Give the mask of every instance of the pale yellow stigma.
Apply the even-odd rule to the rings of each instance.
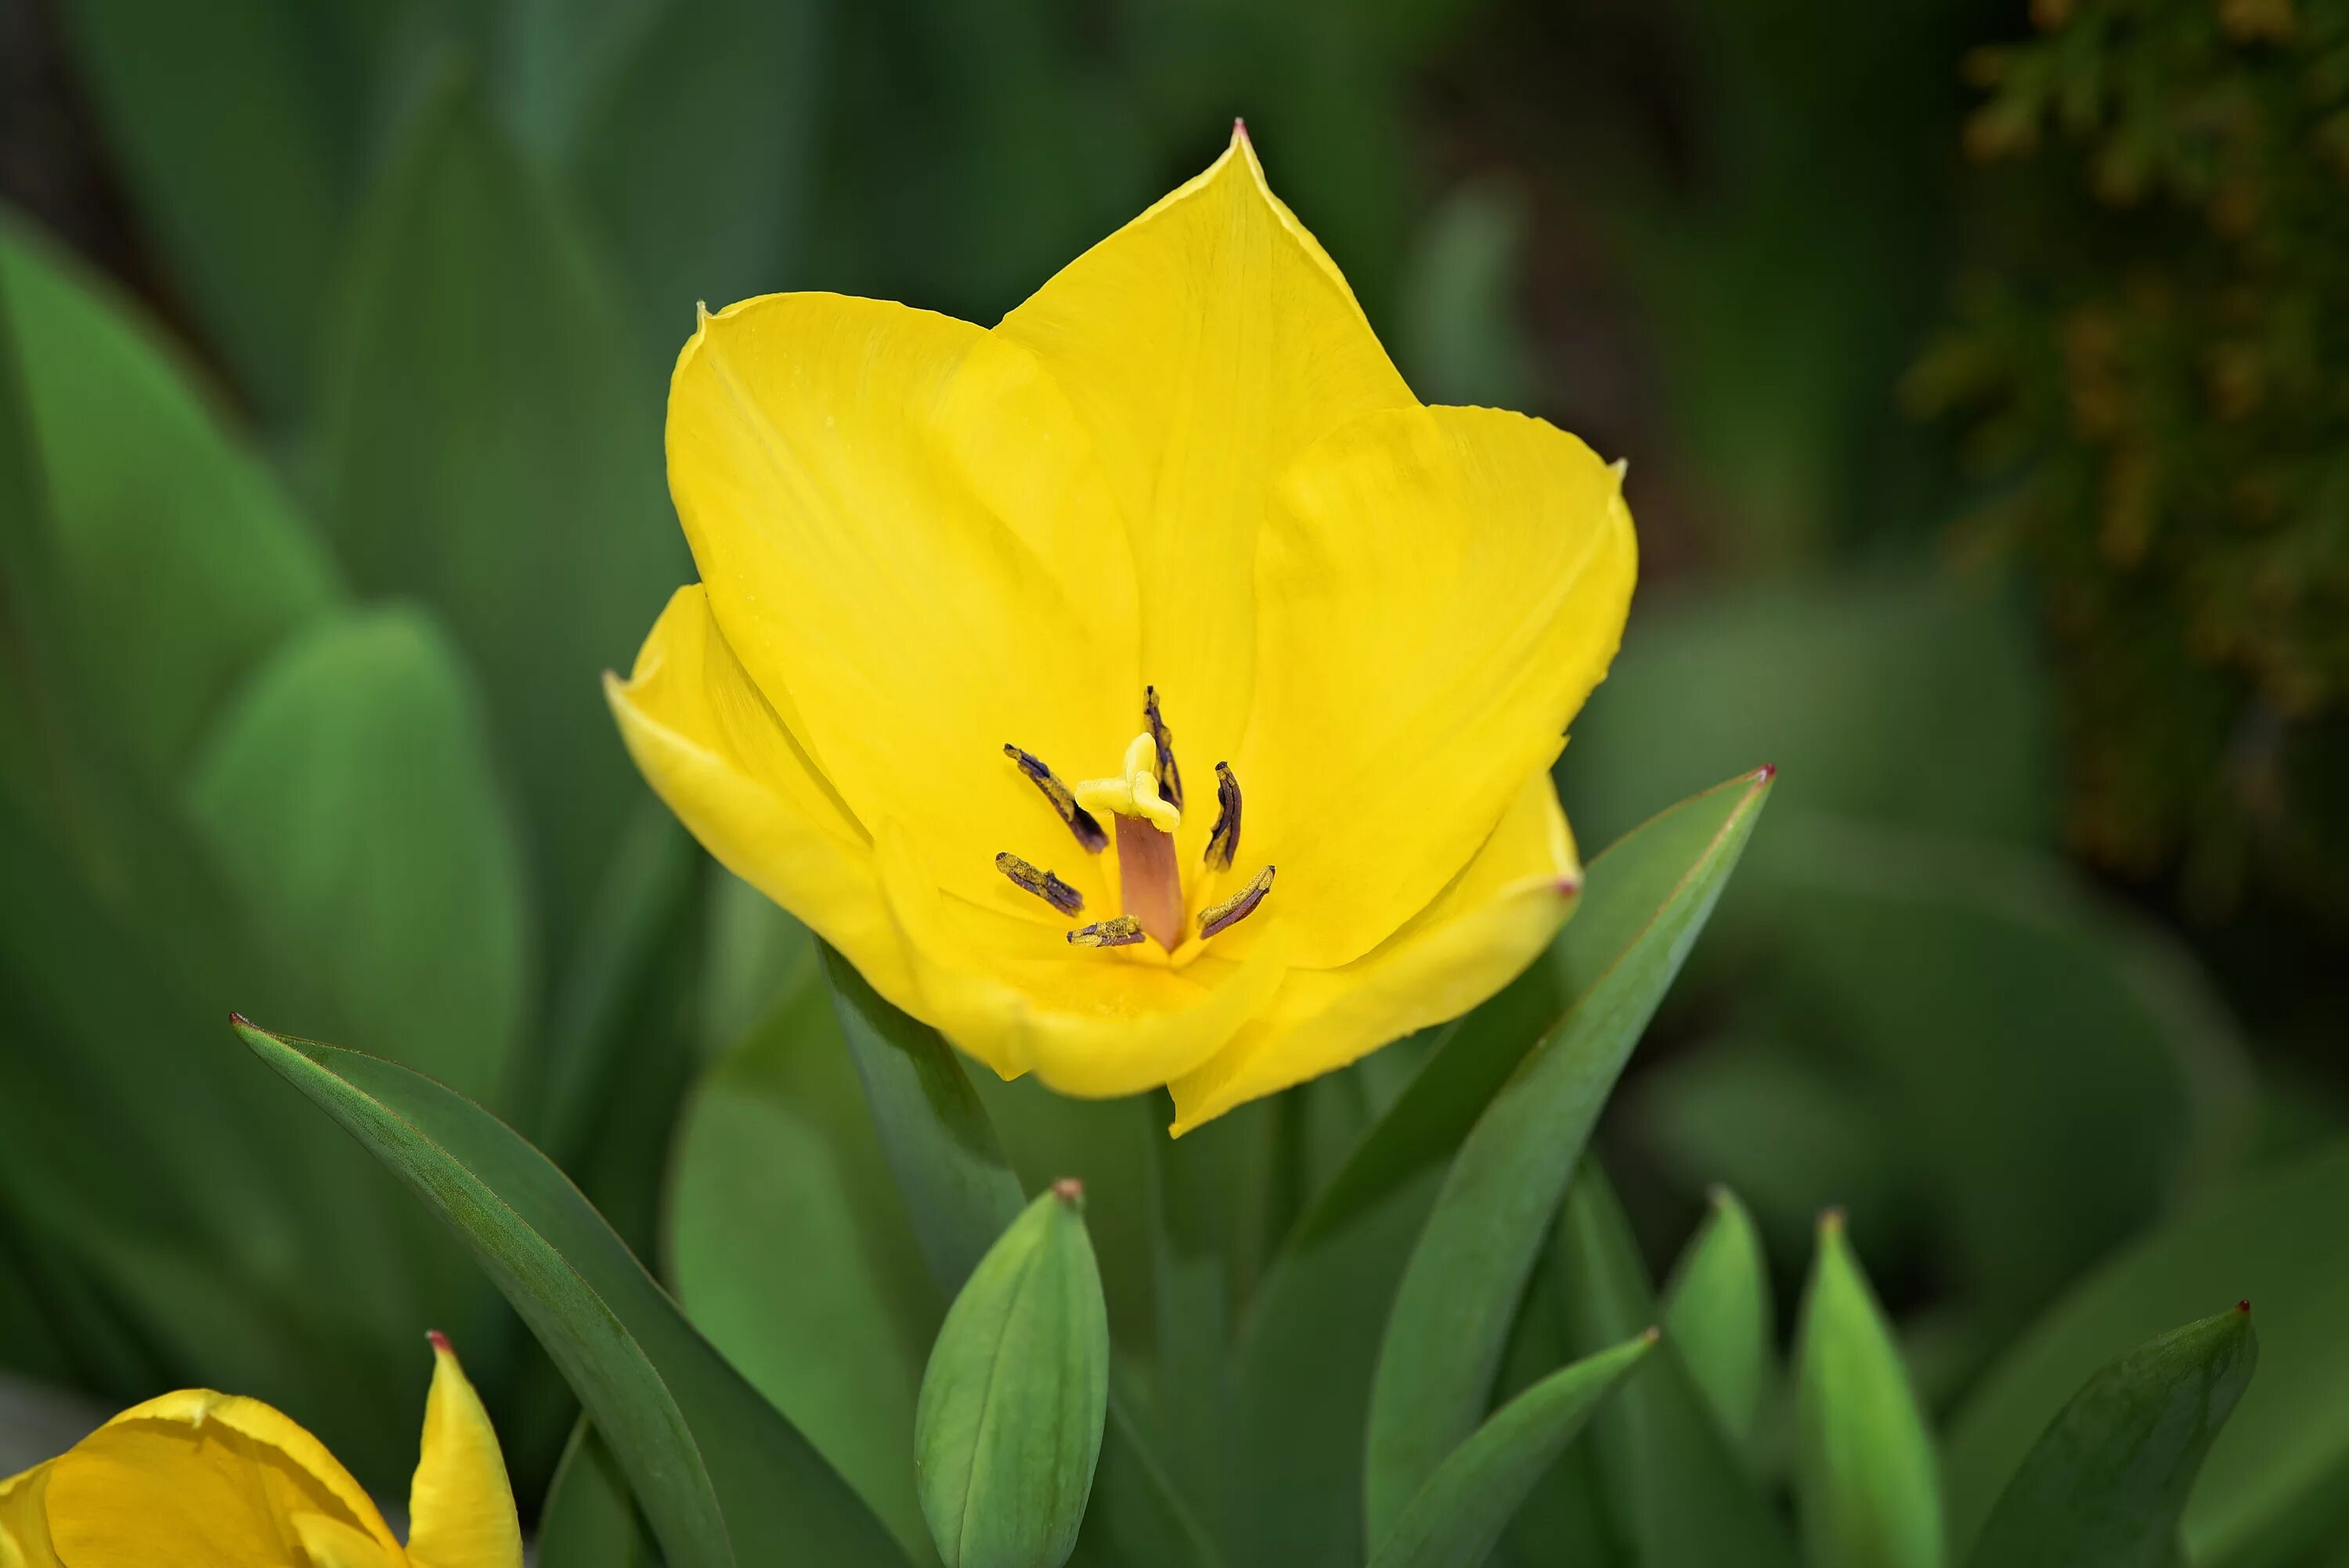
[[[1122,777],[1078,782],[1073,792],[1079,804],[1091,812],[1112,812],[1122,817],[1143,819],[1168,835],[1179,829],[1181,810],[1161,796],[1156,779],[1157,748],[1154,738],[1146,731],[1134,738],[1123,754]]]

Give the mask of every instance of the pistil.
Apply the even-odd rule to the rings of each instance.
[[[1139,922],[1143,931],[1170,952],[1183,941],[1183,896],[1173,837],[1146,819],[1121,814],[1114,819],[1123,910]]]

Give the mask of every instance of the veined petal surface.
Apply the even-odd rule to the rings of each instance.
[[[1167,694],[1180,738],[1208,762],[1237,751],[1254,692],[1257,534],[1277,477],[1309,445],[1364,412],[1416,406],[1332,260],[1269,188],[1253,146],[1240,130],[1216,163],[1063,269],[995,329],[1032,351],[1064,390],[1088,428],[1118,504],[1139,582],[1143,676]],[[1194,858],[1210,823],[1186,821],[1183,845]]]
[[[1300,458],[1283,477],[1259,552],[1258,689],[1253,723],[1237,765],[1249,789],[1248,860],[1276,862],[1296,963],[1331,968],[1367,953],[1410,920],[1464,866],[1530,773],[1556,758],[1567,724],[1604,674],[1619,643],[1635,573],[1633,535],[1616,475],[1581,442],[1533,418],[1487,409],[1432,407],[1373,414],[1346,426]]]
[[[252,1568],[307,1563],[302,1520],[314,1516],[335,1522],[378,1550],[382,1565],[404,1563],[402,1549],[363,1490],[316,1438],[274,1408],[256,1400],[201,1390],[182,1390],[124,1411],[50,1465],[45,1506],[57,1555],[73,1568],[149,1568],[166,1562],[185,1568]]]
[[[1090,439],[1061,390],[1026,350],[969,324],[898,305],[825,294],[781,294],[747,301],[705,319],[681,355],[672,383],[667,437],[671,488],[717,623],[740,663],[860,820],[898,819],[939,884],[982,902],[1000,896],[993,855],[1040,832],[1038,796],[1001,751],[1012,742],[1074,774],[1133,734],[1142,689],[1133,567]]]
[[[1547,766],[1521,784],[1506,814],[1464,872],[1407,926],[1361,958],[1334,970],[1291,969],[1270,1002],[1216,1057],[1169,1084],[1176,1107],[1175,1133],[1186,1131],[1240,1104],[1340,1068],[1392,1040],[1468,1011],[1510,982],[1547,946],[1578,896],[1582,869]]]

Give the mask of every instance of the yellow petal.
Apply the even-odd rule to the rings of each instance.
[[[728,869],[792,911],[850,958],[886,995],[909,989],[898,942],[881,899],[866,831],[812,767],[804,750],[750,679],[718,629],[701,585],[680,587],[647,639],[627,682],[606,676],[607,694],[629,751],[652,787],[698,840]]]
[[[1366,416],[1314,448],[1283,476],[1259,558],[1258,693],[1248,738],[1235,764],[1247,800],[1241,861],[1279,867],[1273,914],[1290,929],[1291,960],[1302,968],[1334,968],[1376,948],[1457,875],[1526,779],[1555,758],[1567,725],[1604,674],[1619,643],[1635,574],[1634,538],[1617,476],[1579,441],[1535,418],[1481,408],[1419,408]]]
[[[1509,810],[1465,871],[1413,921],[1374,951],[1335,970],[1291,970],[1270,1006],[1205,1066],[1171,1084],[1177,1113],[1173,1130],[1178,1136],[1244,1102],[1340,1068],[1404,1034],[1465,1013],[1509,983],[1549,944],[1578,893],[1581,869],[1547,767],[1522,782]]]
[[[55,1461],[49,1461],[0,1482],[0,1568],[61,1568],[50,1535],[45,1506],[47,1484]]]
[[[1269,189],[1246,134],[1239,132],[1216,163],[1070,264],[995,329],[1035,352],[1088,426],[1126,528],[1141,592],[1143,677],[1158,686],[1185,757],[1197,769],[1235,754],[1247,718],[1255,655],[1253,571],[1258,530],[1274,481],[1299,452],[1336,428],[1370,410],[1415,405],[1334,263]],[[1183,838],[1186,860],[1195,859],[1212,814],[1195,814]]]
[[[307,1568],[402,1568],[400,1561],[387,1554],[383,1548],[364,1532],[336,1517],[313,1513],[295,1514],[291,1520],[306,1558]]]
[[[1032,1071],[1048,1086],[1065,1094],[1092,1098],[1122,1096],[1155,1088],[1208,1058],[1270,997],[1280,978],[1283,956],[1277,945],[1262,945],[1242,962],[1209,954],[1177,970],[1154,947],[1098,950],[1071,946],[1064,923],[1050,925],[1015,919],[940,891],[924,876],[906,835],[885,824],[879,843],[885,886],[904,936],[916,991],[900,1004],[1007,1078]]]
[[[408,1559],[416,1568],[520,1568],[523,1559],[522,1539],[509,1479],[494,1429],[446,1338],[434,1334],[435,1369],[426,1409],[419,1464],[411,1482]]]
[[[1133,567],[1089,438],[1061,392],[1025,349],[968,324],[903,306],[829,294],[754,298],[704,321],[682,353],[672,384],[667,438],[671,488],[717,622],[740,664],[859,820],[898,819],[938,883],[978,900],[995,895],[994,855],[1007,850],[1038,861],[1074,841],[1001,748],[1015,743],[1071,779],[1112,764],[1137,725],[1142,699]]]
[[[57,1555],[71,1568],[302,1568],[308,1562],[297,1520],[310,1514],[336,1520],[376,1545],[387,1564],[403,1563],[401,1549],[367,1494],[316,1438],[274,1408],[254,1399],[186,1389],[126,1410],[53,1463],[47,1487],[47,1512]]]

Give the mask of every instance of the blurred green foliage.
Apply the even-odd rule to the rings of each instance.
[[[2282,1068],[2270,1027],[2298,1012],[2337,1047],[2337,977],[2175,923],[2164,877],[2181,854],[2195,911],[2290,893],[2286,951],[2337,958],[2344,553],[2349,9],[2332,0],[1924,0],[1885,7],[1449,0],[1020,4],[813,0],[4,0],[0,12],[55,63],[67,191],[8,174],[0,287],[0,1364],[117,1402],[200,1381],[280,1402],[376,1483],[399,1475],[422,1327],[450,1329],[497,1409],[526,1500],[538,1498],[572,1428],[573,1398],[451,1237],[229,1035],[232,1007],[398,1060],[495,1111],[573,1178],[755,1390],[786,1411],[918,1562],[928,1548],[911,1475],[891,1469],[946,1302],[804,931],[708,864],[634,779],[596,694],[689,567],[661,485],[660,397],[695,306],[781,287],[841,288],[988,319],[1206,161],[1242,112],[1280,191],[1333,253],[1423,396],[1534,407],[1630,459],[1647,575],[1618,669],[1578,726],[1558,778],[1588,856],[1682,797],[1767,759],[1783,769],[1768,821],[1597,1136],[1623,1193],[1578,1177],[1493,1344],[1503,1394],[1693,1307],[1650,1284],[1719,1181],[1736,1190],[1755,1261],[1690,1259],[1745,1310],[1795,1301],[1820,1209],[1840,1203],[1879,1302],[1944,1448],[1955,1542],[1978,1526],[2062,1399],[2127,1347],[2247,1293],[2260,1295],[2265,1362],[2184,1522],[2197,1563],[2311,1563],[2342,1538],[2337,1267],[2308,1241],[2344,1197],[2338,1057]],[[1278,1553],[1347,1545],[1360,1437],[1271,1381],[1236,1451],[1281,1454],[1279,1416],[1311,1426],[1306,1469],[1227,1473],[1222,1382],[1319,1354],[1371,1367],[1385,1307],[1452,1149],[1557,1000],[1532,977],[1455,1034],[1409,1042],[1167,1150],[1147,1109],[976,1083],[1006,1190],[1081,1173],[1114,1345],[1100,1491],[1170,1543],[1203,1528]],[[1640,1375],[1550,1470],[1495,1561],[1538,1563],[1545,1532],[1609,1563],[1741,1526],[1809,1463],[1775,1358],[1738,1321]],[[1348,1336],[1280,1323],[1287,1237],[1331,1248],[1311,1287],[1364,1316]],[[1744,1500],[1716,1518],[1675,1510],[1657,1476],[1698,1462]],[[1267,1494],[1302,1477],[1342,1489],[1283,1546]],[[569,1495],[612,1503],[609,1449],[574,1437]],[[1444,1055],[1482,1062],[1433,1113],[1404,1087]]]

